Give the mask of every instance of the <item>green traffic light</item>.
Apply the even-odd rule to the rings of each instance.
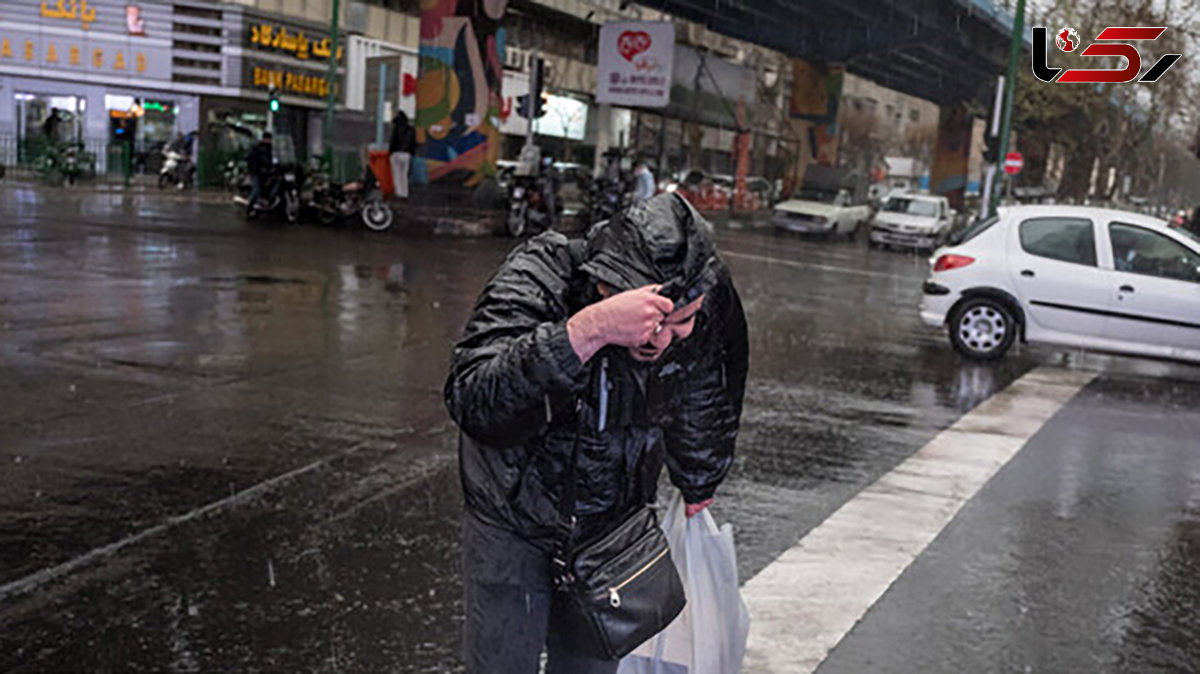
[[[278,99],[272,98],[269,103],[269,107],[272,112],[278,112],[280,107]]]

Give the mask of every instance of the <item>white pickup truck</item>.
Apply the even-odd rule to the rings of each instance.
[[[774,224],[777,229],[806,233],[837,234],[853,237],[861,226],[870,219],[871,209],[867,201],[862,181],[852,174],[840,169],[813,166],[808,169],[802,186],[790,198],[774,206]]]
[[[872,245],[891,245],[922,250],[934,250],[943,242],[953,225],[956,213],[950,206],[946,197],[905,193],[892,193],[885,200],[873,219],[869,239]]]

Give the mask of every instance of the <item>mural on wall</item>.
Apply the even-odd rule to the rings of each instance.
[[[502,103],[501,91],[505,33],[500,25],[508,0],[421,0],[421,30],[419,76],[417,87],[417,110],[415,122],[420,148],[429,181],[446,180],[473,186],[494,173],[501,143],[498,127]]]
[[[789,108],[791,119],[808,123],[806,129],[811,162],[832,167],[837,164],[838,144],[838,111],[845,78],[845,67],[840,65],[830,65],[793,58],[793,77]],[[798,136],[804,127],[794,123]]]

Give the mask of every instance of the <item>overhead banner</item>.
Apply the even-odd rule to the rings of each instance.
[[[673,57],[675,48],[675,26],[673,22],[608,22],[600,30],[596,98],[596,102],[635,107],[658,108],[667,106],[670,100]]]

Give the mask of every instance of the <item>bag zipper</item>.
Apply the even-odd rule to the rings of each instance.
[[[665,548],[649,562],[628,578],[616,586],[608,588],[609,598],[610,605],[614,608],[619,608],[621,604],[619,591],[644,573],[669,553],[669,548]]]

